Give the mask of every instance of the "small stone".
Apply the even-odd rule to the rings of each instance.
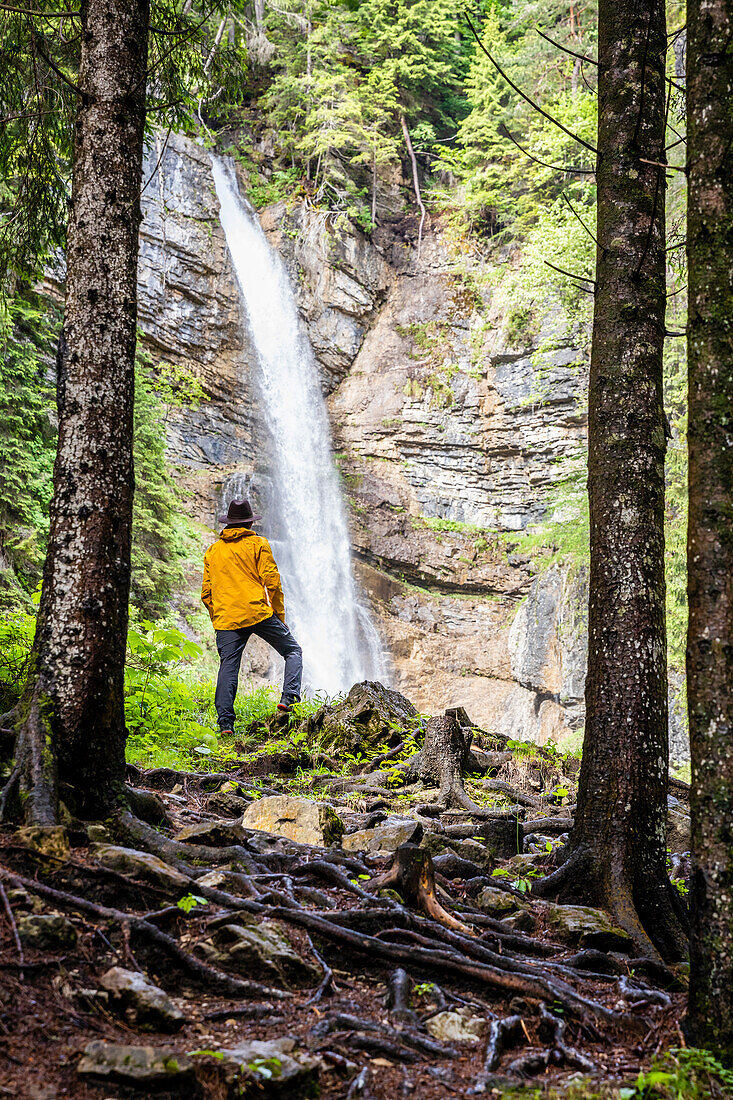
[[[15,840],[21,845],[43,856],[64,862],[68,860],[70,853],[70,849],[67,831],[63,826],[25,826],[18,829],[15,834]]]
[[[201,1056],[201,1062],[196,1067],[196,1076],[210,1089],[216,1077],[215,1095],[223,1100],[234,1100],[251,1094],[246,1081],[255,1086],[257,1096],[265,1100],[270,1096],[287,1097],[307,1093],[311,1095],[317,1079],[320,1060],[298,1049],[293,1039],[283,1037],[271,1040],[248,1040],[230,1048],[218,1049],[213,1057]]]
[[[162,1031],[176,1031],[185,1023],[185,1016],[162,989],[152,983],[144,974],[127,970],[120,967],[113,967],[104,974],[100,980],[100,984],[110,995],[110,1004],[124,1013],[125,1018],[130,1024]]]
[[[77,1070],[80,1075],[110,1078],[124,1082],[134,1082],[147,1084],[174,1083],[192,1075],[192,1059],[186,1055],[169,1048],[156,1048],[151,1046],[115,1044],[99,1040],[95,1040],[86,1045]]]
[[[93,823],[87,826],[87,834],[91,843],[107,843],[110,839],[110,834],[106,827],[97,823]]]
[[[17,922],[17,929],[20,940],[26,946],[40,950],[57,951],[73,949],[76,945],[78,936],[75,927],[67,918],[60,914],[34,914],[23,915]]]
[[[364,851],[376,856],[391,855],[403,844],[410,843],[418,843],[422,839],[423,829],[420,823],[411,819],[397,822],[386,822],[373,828],[365,829],[347,835],[342,838],[341,846],[347,851]]]
[[[203,943],[201,947],[210,962],[226,970],[236,970],[248,977],[268,980],[274,977],[283,982],[291,981],[313,981],[319,977],[320,972],[297,953],[280,925],[272,920],[248,921],[243,915],[236,920],[216,927],[213,946]]]
[[[561,905],[549,903],[544,908],[548,926],[552,935],[561,941],[575,947],[592,948],[608,951],[629,951],[633,946],[632,938],[627,932],[613,925],[607,915],[603,911],[590,907],[570,905]]]
[[[251,803],[243,815],[242,823],[244,827],[282,836],[300,844],[325,847],[339,843],[345,828],[331,806],[325,803],[287,796],[269,796]]]
[[[492,916],[500,919],[516,911],[519,905],[518,899],[496,887],[486,886],[481,891],[476,900],[477,906]]]
[[[239,823],[223,819],[202,822],[185,827],[175,836],[177,841],[213,846],[219,846],[240,845],[244,842],[246,834]]]
[[[101,865],[131,877],[155,884],[173,893],[189,892],[189,882],[187,878],[154,855],[110,844],[95,844],[92,848],[92,854]]]
[[[251,800],[229,791],[219,791],[211,795],[207,803],[207,809],[231,818],[241,817],[245,811]]]
[[[443,1011],[430,1018],[425,1025],[429,1033],[438,1040],[447,1042],[456,1041],[477,1044],[487,1029],[487,1021],[483,1018],[466,1013],[455,1011]]]

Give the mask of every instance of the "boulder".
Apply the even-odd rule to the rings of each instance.
[[[403,695],[376,682],[364,681],[353,686],[345,699],[323,707],[303,723],[303,729],[311,736],[317,735],[321,750],[329,753],[348,752],[354,754],[367,752],[383,744],[395,746],[403,739],[405,733],[416,724],[417,713],[414,707]]]
[[[55,951],[72,950],[76,945],[78,936],[75,927],[67,918],[60,914],[33,913],[20,917],[17,922],[17,928],[19,937],[24,946],[40,950]]]
[[[375,827],[358,831],[342,837],[341,846],[347,851],[364,851],[376,856],[383,856],[392,855],[402,844],[411,843],[419,843],[422,838],[423,830],[422,825],[413,819],[407,819],[400,821],[387,821]]]
[[[486,1031],[488,1026],[487,1020],[464,1011],[443,1011],[431,1017],[425,1025],[428,1032],[439,1041],[450,1042],[456,1041],[477,1044]]]
[[[594,908],[572,905],[562,905],[549,903],[542,907],[548,927],[553,937],[573,947],[586,948],[595,948],[606,951],[614,951],[629,952],[633,946],[632,938],[627,932],[613,925],[605,912]]]
[[[176,841],[212,846],[242,845],[246,838],[240,823],[224,819],[216,819],[193,824],[185,827],[175,837]]]
[[[134,1026],[146,1027],[161,1031],[176,1031],[185,1023],[185,1016],[162,989],[155,985],[142,973],[130,971],[120,967],[113,967],[104,974],[100,980],[100,986],[110,994],[110,1005],[124,1015],[128,1023]]]
[[[65,828],[61,826],[25,826],[16,830],[14,839],[20,845],[28,848],[38,854],[46,857],[64,862],[69,859],[70,851],[68,835]]]
[[[78,1073],[83,1076],[109,1078],[127,1083],[144,1085],[177,1084],[193,1076],[193,1059],[170,1048],[136,1045],[124,1045],[95,1040],[87,1044],[77,1068]]]
[[[497,919],[501,919],[516,911],[520,903],[514,896],[496,887],[486,886],[481,891],[476,900],[476,905],[491,916]]]
[[[434,857],[433,862],[435,869],[445,878],[453,880],[470,880],[483,875],[482,868],[472,861],[464,859],[453,852],[446,851]]]
[[[301,844],[325,847],[339,843],[344,831],[343,824],[332,808],[325,803],[283,795],[266,797],[251,803],[243,815],[242,825],[248,828],[279,835]]]
[[[249,920],[240,913],[235,920],[230,918],[228,923],[216,923],[212,945],[204,943],[200,946],[210,962],[224,970],[235,970],[250,978],[269,980],[275,978],[282,982],[307,982],[317,980],[321,972],[297,953],[281,926],[273,920]]]
[[[133,878],[137,878],[160,887],[172,893],[189,892],[189,880],[182,874],[169,866],[156,856],[146,853],[110,844],[93,844],[91,853],[101,865]]]

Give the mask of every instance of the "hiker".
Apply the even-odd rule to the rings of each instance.
[[[249,500],[231,501],[226,516],[218,517],[225,526],[218,539],[205,553],[203,581],[201,597],[208,611],[215,629],[220,665],[215,696],[215,704],[220,729],[223,734],[233,733],[235,700],[242,654],[251,635],[255,634],[263,639],[285,659],[283,687],[278,709],[286,712],[299,700],[302,674],[302,650],[288,629],[285,620],[283,591],[278,570],[268,541],[251,529],[262,517],[254,514]]]

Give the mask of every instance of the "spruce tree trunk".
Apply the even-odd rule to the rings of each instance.
[[[687,242],[689,285],[688,351],[689,378],[689,498],[688,565],[689,627],[687,653],[687,686],[692,763],[691,812],[692,817],[691,962],[688,1027],[691,1040],[733,1061],[733,640],[733,0],[691,0],[688,6],[687,135],[689,192]]]
[[[589,399],[590,592],[588,673],[586,684],[586,727],[576,816],[566,865],[538,887],[545,894],[562,882],[564,897],[602,906],[633,935],[640,950],[652,951],[649,938],[666,957],[679,957],[685,947],[665,866],[665,833],[668,754],[664,552],[664,464],[666,444],[662,394],[662,369],[665,326],[665,172],[641,159],[664,161],[666,20],[663,0],[641,5],[634,0],[601,0],[599,5],[598,242]]]
[[[128,612],[132,504],[134,484],[132,450],[137,261],[149,12],[147,0],[82,0],[82,39],[70,219],[68,233],[65,314],[57,361],[59,430],[49,542],[29,686],[22,705],[16,757],[23,815],[28,823],[52,825],[57,821],[59,795],[81,814],[101,815],[123,795],[125,738],[123,680]]]

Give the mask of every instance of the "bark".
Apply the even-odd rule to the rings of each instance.
[[[687,123],[689,196],[687,242],[689,281],[688,353],[689,373],[689,503],[688,558],[689,627],[687,653],[687,686],[692,764],[691,802],[693,871],[691,885],[691,973],[688,1026],[693,1043],[717,1051],[727,1062],[733,1060],[733,860],[731,856],[731,823],[733,819],[733,113],[733,0],[691,0],[688,10]]]
[[[597,271],[589,393],[590,588],[588,673],[586,684],[586,729],[575,820],[565,866],[538,887],[541,894],[562,888],[565,898],[602,906],[633,935],[640,950],[653,953],[650,938],[664,957],[681,957],[685,946],[665,865],[665,835],[668,758],[664,550],[664,474],[665,436],[662,391],[662,358],[665,327],[665,172],[641,159],[665,161],[665,9],[662,0],[643,5],[631,0],[601,0],[599,7],[599,75]]]
[[[49,543],[29,685],[22,707],[17,749],[20,795],[26,822],[50,825],[57,821],[59,792],[80,814],[99,815],[124,796],[124,734],[123,683],[130,574],[130,538],[134,482],[132,451],[137,259],[147,59],[148,0],[85,0],[81,8],[82,36],[70,219],[68,233],[65,315],[57,359],[59,431]]]

